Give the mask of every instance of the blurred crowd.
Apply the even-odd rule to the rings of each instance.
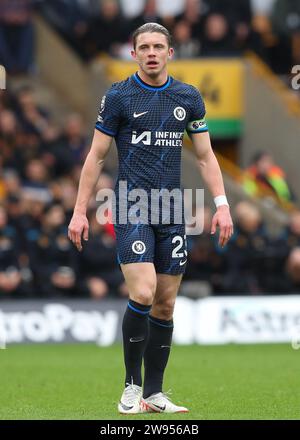
[[[289,73],[293,64],[299,64],[300,56],[300,3],[296,0],[138,0],[55,0],[42,3],[41,8],[43,14],[64,36],[80,55],[84,59],[89,59],[102,52],[125,59],[129,59],[131,45],[130,36],[135,29],[146,22],[153,21],[158,22],[167,27],[173,35],[173,42],[176,58],[192,58],[200,56],[238,56],[249,49],[254,50],[278,73]]]
[[[12,73],[27,72],[34,71],[34,47],[35,43],[32,16],[34,10],[38,11],[70,44],[83,60],[89,60],[101,53],[107,53],[112,56],[125,59],[129,58],[131,45],[130,37],[134,29],[146,22],[153,21],[158,22],[167,27],[173,35],[176,58],[191,58],[201,56],[239,56],[249,48],[260,55],[273,69],[276,73],[285,74],[290,73],[292,65],[300,64],[300,1],[294,0],[112,0],[0,0],[0,62]]]
[[[102,298],[108,295],[126,297],[128,293],[116,257],[115,234],[111,224],[101,225],[96,219],[97,203],[92,199],[89,207],[90,233],[81,253],[77,252],[67,237],[67,229],[75,202],[80,172],[90,144],[81,115],[75,113],[69,114],[59,127],[50,111],[37,103],[34,90],[26,86],[13,93],[9,90],[0,91],[0,298],[15,297],[85,297]],[[148,21],[157,21],[168,27],[173,34],[177,57],[214,56],[238,55],[248,48],[254,49],[269,62],[276,71],[282,72],[299,58],[300,2],[295,0],[165,0],[62,0],[0,0],[0,61],[10,73],[29,72],[34,68],[34,29],[32,23],[33,10],[37,9],[66,39],[84,60],[88,60],[103,52],[123,58],[128,57],[131,32],[138,26]],[[275,237],[269,233],[257,208],[247,202],[241,202],[234,209],[235,235],[225,249],[219,249],[216,237],[211,237],[210,230],[212,213],[208,207],[198,214],[204,217],[204,232],[199,236],[188,236],[189,262],[184,279],[191,282],[201,282],[207,285],[206,292],[213,294],[237,294],[290,293],[300,290],[300,214],[297,210],[291,215],[289,224]],[[258,195],[261,185],[269,190],[280,200],[293,202],[294,196],[283,171],[268,152],[259,152],[246,172],[242,183],[247,194]],[[105,169],[95,189],[114,188],[114,171]]]
[[[90,225],[89,240],[84,243],[83,251],[79,253],[67,238],[67,229],[75,202],[81,167],[90,145],[81,116],[77,114],[69,114],[60,127],[53,122],[53,116],[48,109],[38,105],[33,90],[26,86],[13,93],[6,91],[0,93],[0,297],[85,297],[102,298],[108,295],[125,298],[128,294],[122,274],[117,264],[114,228],[110,223],[101,225],[95,216],[99,205],[92,197],[88,214]],[[291,215],[289,225],[276,237],[270,235],[257,208],[248,202],[243,201],[234,208],[235,233],[229,244],[223,249],[219,248],[216,237],[210,235],[212,213],[209,207],[196,214],[204,217],[204,232],[198,236],[188,236],[189,262],[185,276],[186,281],[207,283],[209,294],[253,294],[294,292],[300,289],[300,212],[296,211]],[[273,163],[269,153],[264,152],[257,157],[247,172],[258,179],[274,185],[274,189],[286,197],[290,191],[279,168]],[[106,170],[100,177],[96,190],[114,187],[114,176],[110,170]]]
[[[217,243],[218,237],[212,238],[210,233],[211,221],[213,214],[209,208],[204,208],[204,232],[198,236],[189,236],[189,262],[185,276],[185,280],[200,280],[206,282],[208,286],[206,292],[216,295],[237,295],[246,293],[251,295],[295,293],[300,291],[300,212],[296,211],[291,214],[288,225],[282,229],[280,233],[275,236],[269,232],[257,207],[248,201],[241,201],[233,208],[234,234],[226,248],[220,248]]]
[[[37,104],[33,90],[28,87],[22,87],[17,93],[1,92],[0,99],[0,293],[5,299],[8,295],[21,296],[58,296],[62,295],[104,297],[110,290],[118,295],[127,295],[122,275],[116,263],[115,237],[112,225],[101,226],[95,219],[96,202],[91,200],[89,216],[91,220],[90,237],[81,254],[77,252],[67,237],[67,229],[74,207],[81,168],[89,146],[82,119],[79,114],[69,114],[63,124],[63,130],[53,122],[53,115]],[[113,187],[113,178],[104,172],[96,188]]]

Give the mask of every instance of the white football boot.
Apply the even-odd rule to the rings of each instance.
[[[119,403],[118,405],[118,409],[119,413],[124,414],[135,414],[140,413],[140,404],[142,396],[142,387],[138,386],[139,385],[130,384],[126,383],[126,386],[123,393]]]
[[[145,399],[143,397],[141,400],[141,412],[146,413],[144,412],[174,413],[186,413],[190,411],[187,408],[173,404],[170,399],[165,393],[159,392],[152,395]]]

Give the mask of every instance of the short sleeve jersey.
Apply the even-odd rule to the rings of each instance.
[[[205,106],[199,91],[194,87],[169,77],[166,83],[159,87],[150,86],[141,80],[137,73],[125,80],[113,84],[102,99],[95,128],[115,138],[118,151],[119,163],[118,181],[123,180],[127,181],[128,189],[142,188],[148,192],[152,189],[160,190],[164,188],[170,190],[180,187],[181,161],[181,154],[184,132],[193,133],[204,132],[208,130],[205,120]]]

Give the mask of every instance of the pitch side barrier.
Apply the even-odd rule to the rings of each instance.
[[[300,348],[300,294],[290,295],[259,297],[254,298],[245,296],[211,297],[194,300],[181,296],[177,299],[174,318],[175,324],[173,341],[177,344],[194,344],[261,343],[292,343],[295,348]],[[124,311],[127,305],[127,300],[104,300],[100,301],[84,300],[47,301],[37,300],[24,301],[0,301],[0,348],[6,348],[9,344],[26,343],[94,343],[100,346],[108,346],[122,340],[121,333],[121,327]]]

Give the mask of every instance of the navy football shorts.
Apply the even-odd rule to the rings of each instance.
[[[174,275],[184,273],[187,260],[187,245],[184,224],[163,225],[139,224],[136,225],[130,224],[124,225],[114,225],[116,236],[118,259],[118,264],[124,264],[142,262],[150,262],[154,264],[157,273],[168,274]]]

